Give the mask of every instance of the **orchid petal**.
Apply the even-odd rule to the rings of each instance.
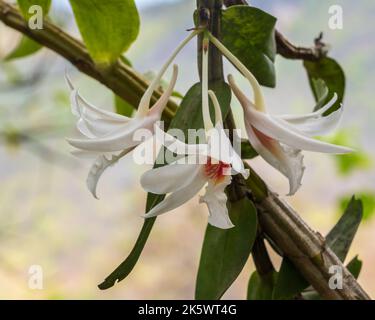
[[[342,107],[337,110],[324,117],[320,116],[315,118],[309,118],[303,119],[302,117],[298,119],[288,120],[284,120],[283,118],[275,117],[276,120],[280,119],[282,125],[288,125],[306,135],[310,136],[317,136],[326,134],[336,129],[342,117],[343,113],[343,109]]]
[[[135,118],[115,131],[103,137],[95,139],[67,139],[68,142],[73,146],[77,148],[90,151],[105,152],[114,152],[123,150],[140,144],[140,141],[134,141],[134,134],[137,130],[141,129],[145,129],[151,132],[153,128],[154,123],[158,120],[156,116],[147,116],[143,118]]]
[[[77,125],[78,130],[84,135],[90,138],[96,138],[104,135],[116,130],[121,126],[130,121],[130,118],[119,115],[115,113],[104,110],[96,107],[88,102],[82,97],[79,94],[78,90],[74,88],[74,87],[68,75],[66,73],[66,80],[71,90],[71,94],[70,96],[72,112],[75,116],[79,118]]]
[[[231,165],[235,172],[243,175],[246,180],[249,175],[249,171],[244,168],[243,162],[241,158],[234,149],[221,124],[217,123],[214,129],[211,129],[207,134],[209,138],[209,144],[210,148],[209,155],[212,158],[223,162]]]
[[[169,100],[169,99],[173,92],[174,86],[175,86],[178,74],[178,67],[177,65],[173,65],[173,74],[170,82],[168,87],[157,101],[152,107],[149,112],[149,114],[155,114],[160,115],[163,111]]]
[[[265,135],[283,143],[284,144],[296,149],[318,152],[340,154],[353,152],[353,150],[349,148],[335,145],[313,139],[306,136],[300,131],[284,120],[278,119],[263,112],[257,111],[254,105],[246,97],[238,87],[234,81],[233,76],[228,76],[229,83],[234,93],[238,99],[244,111],[246,120],[254,127]]]
[[[292,195],[299,189],[305,168],[303,164],[303,156],[300,151],[301,150],[291,148],[286,146],[282,146],[279,142],[264,135],[262,133],[256,132],[247,120],[245,124],[249,140],[252,146],[263,159],[289,179],[289,195]]]
[[[339,154],[349,153],[353,151],[352,149],[327,143],[307,137],[300,131],[282,120],[277,120],[267,114],[255,110],[255,109],[248,105],[245,111],[246,116],[251,125],[266,135],[287,145],[293,148],[310,151],[317,152]]]
[[[190,184],[169,195],[161,202],[143,216],[147,218],[156,216],[170,211],[177,208],[191,199],[198,193],[207,182],[206,177],[202,174],[197,174]]]
[[[96,191],[98,182],[100,178],[106,169],[112,166],[131,151],[135,148],[130,148],[125,150],[118,155],[112,155],[110,158],[104,155],[100,155],[95,161],[91,168],[90,169],[86,182],[88,188],[92,194],[96,199],[98,199]]]
[[[122,122],[126,122],[132,119],[100,108],[98,108],[87,101],[80,95],[78,91],[73,85],[71,80],[66,73],[65,77],[69,87],[70,87],[71,91],[72,112],[78,116],[81,116],[82,110],[86,110],[88,115],[90,115],[95,118],[95,117],[100,118]]]
[[[336,102],[338,98],[337,94],[335,92],[332,98],[328,103],[318,110],[314,112],[303,115],[288,115],[288,114],[276,116],[278,117],[285,120],[289,121],[293,121],[306,120],[312,118],[317,118],[321,116],[333,106]]]
[[[208,156],[209,152],[208,151],[208,144],[187,144],[178,139],[164,131],[160,129],[160,127],[156,125],[155,128],[155,135],[159,142],[166,147],[170,151],[179,155],[197,155]]]
[[[209,210],[209,215],[208,222],[212,225],[218,228],[224,229],[228,229],[234,227],[233,223],[231,222],[226,204],[227,202],[227,197],[224,191],[226,187],[231,183],[231,176],[227,176],[224,181],[218,184],[213,183],[210,181],[207,186],[205,194],[200,198],[200,202],[206,203]]]
[[[329,103],[317,111],[309,114],[299,116],[293,115],[287,115],[275,116],[275,119],[280,119],[285,121],[296,129],[308,136],[315,136],[322,135],[326,134],[335,129],[338,125],[342,117],[343,113],[343,106],[326,116],[323,116],[324,113],[332,107],[337,100],[337,96],[335,93],[334,96]]]
[[[214,106],[215,114],[215,124],[219,124],[223,125],[222,113],[221,110],[219,102],[216,95],[212,90],[208,90],[208,93]]]
[[[177,55],[185,46],[192,39],[203,30],[194,30],[189,36],[182,41],[174,51],[162,67],[156,76],[150,84],[142,97],[138,107],[136,116],[141,117],[145,116],[149,113],[149,109],[150,103],[153,93],[156,89],[162,78],[162,77],[169,66],[173,61]]]
[[[157,168],[152,169],[144,173],[141,178],[140,182],[144,190],[156,194],[165,194],[177,191],[184,188],[192,182],[196,177],[200,171],[202,167],[198,164],[191,164],[189,157],[184,158],[186,164],[180,164],[180,160],[165,166]]]

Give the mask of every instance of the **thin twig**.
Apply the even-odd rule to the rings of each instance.
[[[328,47],[322,40],[322,32],[314,41],[314,47],[303,47],[297,46],[293,44],[277,30],[275,30],[275,34],[276,48],[277,53],[287,59],[303,60],[310,61],[316,61],[320,59],[326,55],[328,51]],[[245,0],[224,0],[225,7],[230,7],[236,5],[249,5]]]

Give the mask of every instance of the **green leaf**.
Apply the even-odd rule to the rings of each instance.
[[[222,25],[222,41],[234,55],[236,55],[240,60],[255,76],[261,85],[271,87],[275,87],[276,82],[275,77],[275,71],[274,64],[276,52],[276,47],[274,33],[276,18],[261,10],[250,6],[232,6],[223,12]]]
[[[355,147],[356,151],[352,153],[344,155],[336,155],[334,159],[336,163],[338,171],[341,175],[347,175],[351,174],[354,170],[364,170],[368,169],[372,167],[372,160],[371,156],[359,147],[360,143],[359,133],[352,129],[338,130],[334,135],[326,137],[321,137],[321,140],[334,144]]]
[[[3,60],[8,61],[29,56],[35,53],[41,49],[42,47],[41,45],[29,38],[23,35],[19,43],[16,48],[7,55]]]
[[[26,20],[27,20],[36,13],[32,12],[34,13],[29,13],[30,6],[37,5],[41,7],[43,11],[43,15],[46,15],[49,11],[51,4],[51,0],[17,0],[17,2],[22,14]]]
[[[241,143],[241,158],[244,159],[252,159],[259,155],[258,154],[255,150],[251,145],[248,140],[242,140]]]
[[[134,111],[135,110],[133,106],[124,100],[120,97],[114,94],[115,106],[116,113],[120,114],[124,116],[131,117]]]
[[[354,196],[353,196],[344,213],[338,222],[326,237],[326,243],[339,258],[342,261],[344,261],[346,257],[357,230],[362,218],[363,209],[361,200],[356,200]]]
[[[228,201],[228,208],[230,217],[235,227],[228,229],[221,229],[208,225],[207,227],[202,249],[197,279],[195,297],[199,300],[213,300],[220,299],[241,272],[249,256],[256,237],[257,225],[257,213],[254,205],[249,199],[244,198],[236,202],[232,203]]]
[[[309,286],[309,284],[295,267],[291,261],[288,258],[284,257],[278,275],[276,283],[273,294],[273,300],[286,300],[291,299]]]
[[[355,256],[348,264],[346,267],[351,273],[355,278],[356,279],[358,279],[360,272],[362,268],[362,261],[358,259],[358,256]]]
[[[187,136],[187,129],[200,129],[204,127],[202,113],[201,102],[202,104],[201,91],[201,84],[197,83],[191,87],[185,96],[181,103],[181,105],[172,121],[171,126],[173,127],[182,129],[185,133],[185,136]],[[231,92],[230,87],[225,83],[220,81],[210,84],[210,89],[214,91],[217,96],[222,112],[223,119],[225,119],[230,109],[231,96]],[[214,119],[214,109],[212,104],[210,100],[210,110],[211,118]]]
[[[375,194],[371,191],[364,191],[359,193],[357,192],[356,194],[357,198],[361,199],[363,206],[363,220],[365,221],[371,219],[375,214]],[[339,200],[340,208],[343,210],[347,207],[350,201],[350,197],[344,197]]]
[[[135,40],[139,32],[140,21],[137,9],[134,0],[69,0],[71,4],[79,30],[91,56],[97,63],[106,65],[111,64],[119,58],[130,46]]]
[[[251,276],[249,281],[247,295],[247,300],[272,300],[272,295],[274,287],[277,277],[277,273],[273,272],[270,274],[261,277],[256,270]]]
[[[319,79],[324,82],[330,92],[324,103],[327,103],[332,97],[335,92],[338,96],[338,101],[324,114],[326,115],[340,108],[340,104],[343,102],[345,89],[345,75],[343,70],[339,64],[333,59],[328,57],[325,57],[317,61],[304,61],[304,66],[307,72],[308,77],[311,88],[316,101],[320,100],[321,96]]]
[[[181,105],[178,109],[176,115],[171,121],[170,128],[179,128],[187,132],[188,129],[193,128],[197,129],[202,128],[203,124],[201,106],[201,84],[196,84],[187,93],[181,103]],[[107,289],[113,286],[118,282],[126,278],[130,273],[139,259],[153,227],[157,217],[146,219],[134,247],[128,257],[106,278],[104,282],[99,285],[99,288],[103,290]],[[223,116],[228,113],[231,99],[231,92],[229,86],[223,82],[219,82],[212,85],[211,89],[215,91],[222,108]],[[159,203],[164,199],[165,195],[157,195],[149,193],[147,199],[146,212]],[[159,156],[163,156],[163,154],[159,154]]]

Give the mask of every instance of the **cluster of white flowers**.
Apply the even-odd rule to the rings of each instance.
[[[67,81],[72,91],[71,96],[72,112],[78,118],[77,127],[85,139],[68,139],[69,143],[79,150],[74,153],[81,155],[95,155],[96,159],[89,173],[87,180],[88,187],[95,197],[98,180],[105,170],[134,149],[140,142],[135,136],[136,131],[146,129],[157,134],[165,148],[178,154],[182,158],[164,166],[149,170],[140,178],[141,184],[146,191],[156,194],[166,194],[166,198],[143,216],[147,218],[156,216],[170,211],[180,206],[195,196],[206,185],[206,190],[200,201],[208,205],[210,224],[223,229],[234,227],[228,216],[226,188],[231,182],[232,175],[241,174],[246,180],[250,172],[244,168],[243,162],[232,146],[224,131],[221,109],[217,97],[213,91],[208,90],[208,51],[210,42],[218,48],[222,53],[240,72],[249,82],[254,92],[254,103],[237,87],[232,74],[227,78],[233,92],[243,106],[244,120],[249,142],[262,158],[278,170],[289,179],[290,190],[289,194],[294,194],[299,188],[304,171],[302,150],[337,154],[350,152],[353,150],[313,139],[311,136],[320,135],[335,128],[342,115],[342,108],[326,116],[322,115],[336,102],[337,96],[319,111],[302,116],[272,116],[267,113],[261,88],[253,74],[214,36],[204,30],[202,57],[202,111],[206,138],[204,144],[188,145],[163,131],[155,125],[160,121],[161,115],[173,91],[177,79],[178,69],[174,64],[172,78],[168,87],[157,102],[150,108],[150,102],[154,91],[158,86],[164,74],[182,48],[203,30],[196,30],[191,33],[176,49],[149,86],[142,98],[134,117],[130,118],[100,109],[85,101],[74,87],[67,76]],[[212,121],[209,110],[209,98],[215,109],[215,122]]]

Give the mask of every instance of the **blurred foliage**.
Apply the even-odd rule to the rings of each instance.
[[[25,19],[26,20],[27,20],[36,13],[33,11],[30,12],[30,8],[34,5],[37,5],[41,7],[43,11],[43,15],[47,14],[51,6],[52,0],[17,0],[18,5]]]
[[[39,51],[42,47],[42,46],[37,43],[29,38],[24,36],[23,36],[20,41],[17,47],[4,58],[5,61],[9,61],[14,59],[26,57]]]
[[[100,0],[70,0],[77,24],[84,41],[92,57],[97,63],[110,64],[117,60],[130,46],[135,40],[139,34],[140,21],[137,9],[134,0],[108,0],[104,1]]]
[[[356,170],[362,169],[360,170],[368,169],[372,167],[373,161],[369,154],[368,154],[359,147],[359,143],[358,132],[352,129],[342,129],[337,131],[337,133],[333,135],[325,137],[320,137],[320,139],[334,144],[348,146],[355,148],[353,153],[342,155],[338,155],[334,156],[338,171],[342,175],[346,176],[352,173]]]

